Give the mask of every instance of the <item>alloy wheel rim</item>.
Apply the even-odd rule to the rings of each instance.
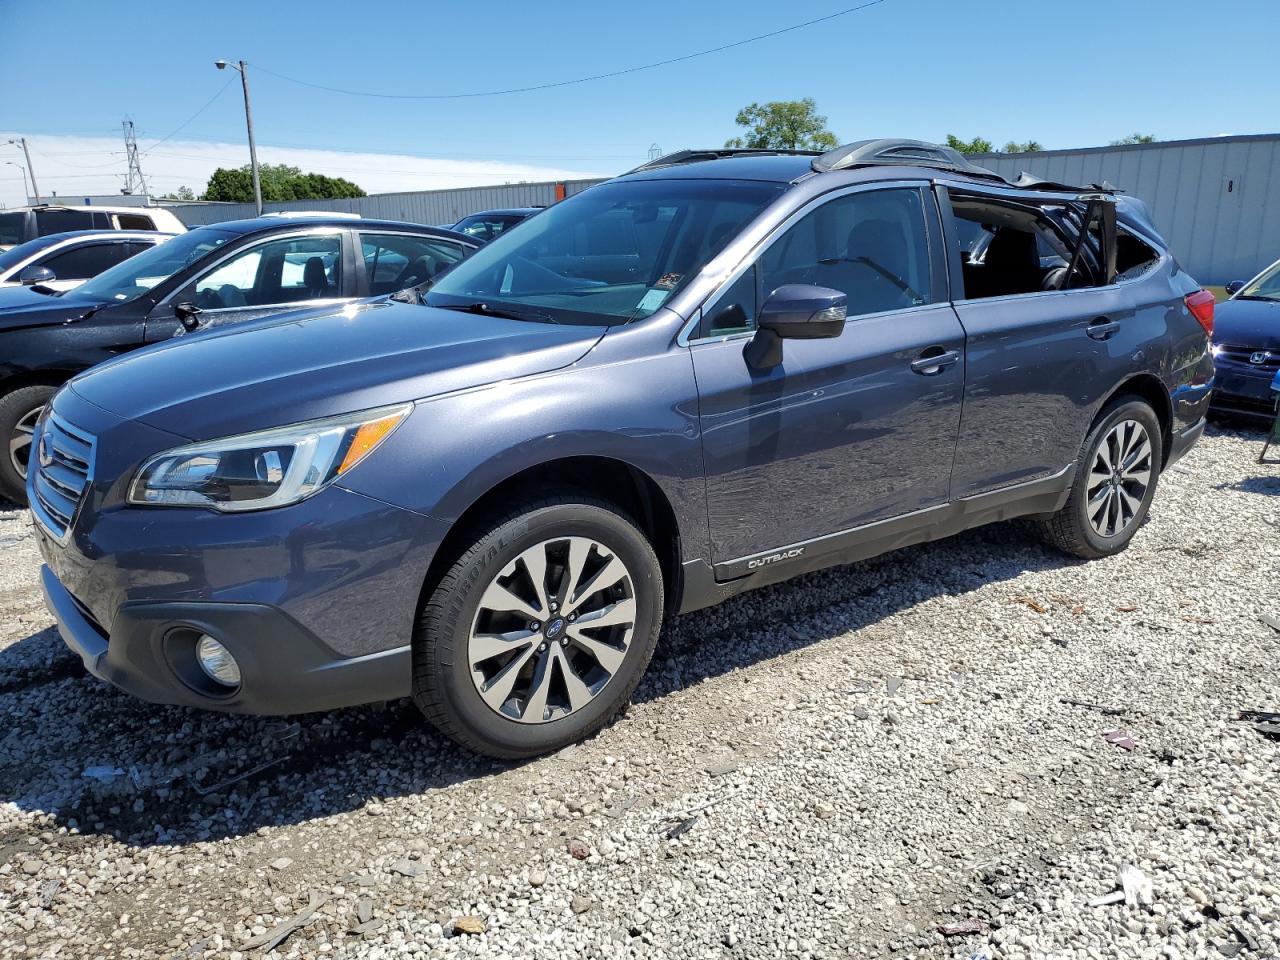
[[[1146,496],[1152,477],[1152,446],[1150,437],[1144,426],[1135,420],[1124,420],[1111,428],[1095,450],[1087,482],[1086,512],[1091,526],[1098,535],[1107,538],[1118,536],[1132,525]]]
[[[593,538],[570,536],[545,540],[522,551],[489,583],[480,600],[468,638],[467,661],[475,687],[487,706],[506,719],[531,724],[551,722],[580,711],[592,702],[622,668],[634,633],[637,606],[632,575],[615,551]]]
[[[12,466],[22,479],[26,479],[35,427],[43,410],[43,405],[29,412],[18,420],[11,435],[9,443],[9,454]]]

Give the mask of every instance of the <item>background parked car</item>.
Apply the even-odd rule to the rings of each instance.
[[[62,293],[39,286],[0,290],[0,437],[8,442],[0,461],[0,495],[25,503],[24,485],[33,427],[44,405],[60,384],[73,374],[126,351],[169,338],[180,332],[251,320],[288,309],[335,304],[361,297],[387,295],[431,280],[476,249],[478,241],[441,228],[413,224],[326,216],[306,218],[260,218],[202,227],[183,234],[114,266],[75,289]]]
[[[485,211],[467,216],[453,225],[452,229],[487,243],[505,230],[541,211],[544,207],[525,207],[523,208],[509,208]]]
[[[170,210],[151,207],[70,206],[44,204],[33,206],[0,210],[0,251],[33,239],[55,233],[83,230],[130,230],[157,231],[170,234],[184,233],[187,228]]]
[[[37,284],[59,291],[69,290],[109,268],[170,238],[175,235],[150,231],[71,231],[37,238],[0,253],[0,288]]]
[[[1226,287],[1232,298],[1217,307],[1214,337],[1214,351],[1217,367],[1212,407],[1217,411],[1271,419],[1275,411],[1275,396],[1269,387],[1280,368],[1280,261],[1276,261],[1250,281],[1234,281]]]

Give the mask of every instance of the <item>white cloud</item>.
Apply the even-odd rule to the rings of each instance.
[[[600,177],[615,173],[485,160],[446,159],[404,155],[290,148],[258,145],[259,163],[285,163],[312,172],[351,179],[368,193],[425,190],[519,182]],[[60,197],[114,194],[123,186],[126,167],[124,146],[120,138],[26,135],[41,195],[46,198],[55,193]],[[144,140],[141,166],[152,193],[158,196],[185,185],[200,193],[216,167],[237,167],[248,163],[247,144],[176,140],[160,143],[148,152]],[[20,169],[0,162],[0,205],[13,206],[26,202]],[[26,165],[20,148],[6,143],[20,133],[0,131],[0,160]]]

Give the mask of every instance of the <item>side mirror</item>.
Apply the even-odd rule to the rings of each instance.
[[[1241,290],[1245,285],[1245,281],[1236,280],[1227,284],[1225,288],[1226,293],[1230,296],[1233,296]]]
[[[188,302],[183,302],[174,305],[174,313],[186,331],[193,331],[197,329],[199,325],[198,315],[202,312],[194,303]]]
[[[837,337],[843,332],[847,310],[847,295],[831,288],[799,284],[788,284],[774,290],[761,307],[757,322],[757,332],[743,352],[747,362],[756,367],[772,367],[782,362],[782,339],[816,339]]]
[[[47,266],[33,265],[22,270],[19,280],[22,285],[30,286],[38,284],[46,284],[56,280],[56,273]]]

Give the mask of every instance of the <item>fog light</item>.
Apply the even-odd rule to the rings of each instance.
[[[221,642],[206,634],[201,634],[196,644],[196,659],[203,671],[215,681],[229,687],[239,687],[241,680],[241,673],[238,664],[228,649]]]

